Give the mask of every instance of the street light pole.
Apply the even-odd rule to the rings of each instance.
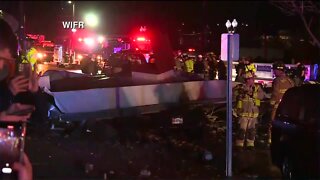
[[[19,37],[20,47],[23,53],[24,52],[28,49],[26,49],[25,32],[25,17],[24,8],[24,4],[23,2],[19,2],[20,13],[19,28]],[[20,53],[19,51],[18,53]]]
[[[226,138],[227,142],[226,144],[227,148],[226,169],[226,176],[228,177],[232,177],[232,61],[230,57],[230,43],[228,43],[227,50],[227,64],[228,62],[227,70],[228,68],[227,75],[227,131]],[[230,36],[228,36],[228,42],[230,42]]]
[[[73,3],[73,22],[75,18],[75,0]]]
[[[71,45],[70,56],[70,61],[73,61],[68,63],[71,63],[75,61],[75,57],[74,44],[74,34],[76,31],[77,30],[73,29],[72,30],[71,43],[70,41]],[[75,20],[75,1],[68,1],[69,4],[72,4],[72,19],[74,23]]]
[[[72,45],[73,56],[71,64],[74,62],[75,62],[75,58],[76,54],[75,56],[74,45],[74,33],[76,32],[73,32]],[[73,22],[75,19],[75,1],[73,1],[73,6],[72,4],[73,12]]]
[[[231,23],[229,20],[225,23],[228,31],[227,38],[227,48],[226,52],[227,68],[227,111],[226,118],[227,116],[226,123],[226,171],[226,176],[228,177],[232,177],[232,61],[230,55],[230,38],[231,32],[229,28],[233,25]]]
[[[227,68],[227,100],[226,129],[226,176],[228,177],[232,177],[232,101],[232,70],[233,60],[238,60],[239,52],[239,35],[237,34],[233,34],[235,31],[236,26],[237,28],[237,23],[235,19],[232,23],[228,20],[226,23],[226,25],[228,32],[227,34],[222,34],[221,45],[221,60],[226,60],[228,65]],[[233,27],[233,30],[230,30],[230,27]]]

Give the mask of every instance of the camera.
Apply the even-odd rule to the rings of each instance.
[[[15,162],[21,162],[23,157],[24,147],[25,142],[26,124],[23,122],[1,122],[0,125],[0,178],[5,180],[7,176],[9,179],[16,176],[18,174],[17,173],[13,171],[12,167]]]
[[[30,63],[19,63],[17,67],[17,75],[22,75],[27,79],[29,79],[31,75],[32,69],[32,67]]]
[[[17,66],[16,76],[20,76],[21,75],[25,77],[26,79],[30,80],[30,79],[32,72],[32,67],[30,63],[18,63]],[[28,92],[22,92],[16,95],[13,101],[13,102],[18,103],[25,104],[29,104],[33,105],[34,103],[34,101],[33,96],[31,92],[27,91]]]

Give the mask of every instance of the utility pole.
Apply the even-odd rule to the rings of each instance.
[[[25,28],[25,18],[24,7],[24,3],[23,1],[19,1],[19,8],[20,12],[19,21],[19,47],[20,47],[19,51],[24,52],[26,52],[27,49],[26,44],[25,37],[26,39]],[[21,53],[19,52],[18,52],[19,54]]]
[[[232,178],[232,62],[239,59],[239,34],[234,34],[236,28],[238,24],[235,19],[234,19],[232,23],[228,20],[226,24],[227,29],[229,33],[222,34],[221,37],[221,60],[223,60],[227,61],[228,66],[227,67],[227,92],[226,96],[227,100],[226,129],[226,177],[230,178],[231,176]],[[232,29],[230,31],[230,29],[232,25]]]

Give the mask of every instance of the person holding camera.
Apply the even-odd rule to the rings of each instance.
[[[30,161],[28,157],[24,152],[22,157],[23,161],[22,162],[18,162],[14,163],[13,168],[14,170],[18,172],[18,179],[21,180],[32,180],[33,178],[33,169]]]
[[[24,105],[18,102],[17,103],[13,103],[16,96],[20,93],[29,91],[32,93],[36,93],[39,87],[38,84],[38,80],[39,76],[34,72],[30,73],[30,77],[25,77],[22,75],[16,76],[16,54],[18,45],[17,44],[17,38],[10,27],[4,19],[0,19],[0,112],[0,120],[15,121],[21,120],[25,120],[30,117],[31,113],[27,113],[22,116],[18,116],[14,117],[11,112],[20,110],[31,107],[28,105]]]
[[[27,72],[30,72],[30,76],[21,75],[17,75],[16,72],[17,67],[16,66],[16,58],[18,44],[17,42],[17,38],[9,24],[2,18],[0,16],[0,122],[8,123],[15,122],[24,122],[28,120],[31,114],[35,109],[33,105],[29,105],[17,102],[14,103],[15,97],[20,94],[26,92],[34,93],[38,92],[39,88],[38,83],[39,76],[36,71],[32,72],[31,65]],[[22,161],[16,161],[13,165],[13,169],[17,172],[19,180],[32,180],[32,166],[27,156],[23,152],[22,157],[23,155]]]

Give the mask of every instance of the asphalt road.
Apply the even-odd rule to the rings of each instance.
[[[184,125],[172,125],[170,119],[169,112],[164,112],[160,114],[123,119],[92,121],[84,128],[80,128],[75,125],[72,131],[45,131],[40,134],[34,132],[30,127],[26,145],[26,151],[30,158],[33,165],[35,179],[139,179],[143,178],[156,179],[208,179],[225,177],[225,115],[223,110],[210,114],[210,108],[201,107],[185,113]],[[280,178],[281,174],[277,168],[272,165],[269,150],[265,143],[265,127],[262,120],[259,125],[257,137],[257,147],[253,150],[245,150],[239,151],[234,148],[233,161],[233,172],[234,178]],[[201,118],[201,111],[207,115]]]

